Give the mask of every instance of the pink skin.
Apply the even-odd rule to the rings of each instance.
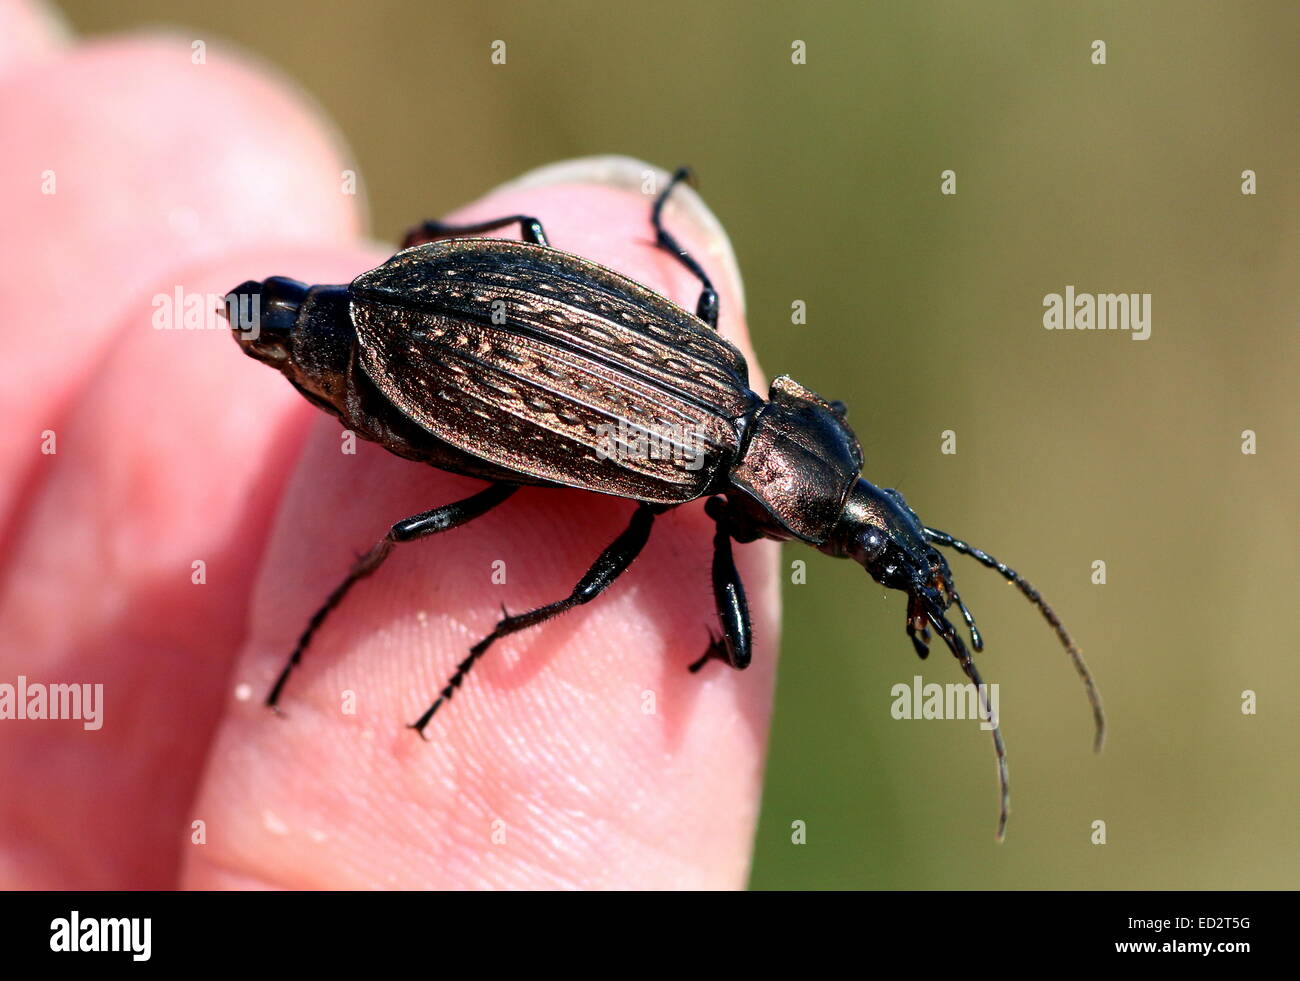
[[[767,543],[736,547],[754,613],[755,664],[743,674],[713,662],[697,676],[685,671],[717,626],[708,579],[712,529],[698,502],[659,518],[647,549],[617,585],[590,605],[497,644],[421,739],[403,726],[418,716],[472,643],[490,630],[504,604],[514,613],[564,596],[634,510],[627,501],[576,492],[527,489],[471,526],[403,547],[331,617],[284,694],[282,719],[260,703],[308,616],[350,564],[398,518],[472,494],[484,484],[401,460],[368,443],[341,454],[339,424],[308,405],[273,371],[244,357],[224,331],[152,329],[155,293],[222,293],[243,280],[281,273],[311,282],[346,282],[392,248],[359,243],[355,200],[337,190],[343,163],[320,121],[286,88],[214,47],[196,72],[184,41],[123,39],[61,48],[32,5],[0,1],[0,24],[24,24],[0,50],[2,131],[19,134],[0,159],[12,220],[1,227],[4,364],[0,679],[104,684],[104,727],[88,733],[78,721],[0,721],[0,888],[207,888],[742,887],[747,877],[770,706],[777,626],[776,549]],[[498,194],[448,217],[463,221],[521,211],[541,216],[553,244],[616,268],[691,307],[699,286],[651,242],[646,198],[613,188],[569,185]],[[721,281],[723,332],[748,352],[736,283]],[[708,243],[686,226],[683,243],[703,257]],[[58,194],[40,195],[40,173],[55,170]],[[39,453],[45,429],[56,431],[57,454]],[[206,585],[190,582],[195,560],[206,563]],[[492,584],[495,561],[505,561],[506,584]],[[239,120],[233,135],[211,120]]]

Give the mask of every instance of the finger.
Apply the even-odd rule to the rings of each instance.
[[[193,64],[191,48],[177,38],[121,38],[78,46],[0,78],[0,130],[22,136],[8,141],[0,160],[0,185],[7,189],[5,222],[0,223],[0,294],[6,305],[0,321],[0,413],[7,421],[0,439],[0,516],[8,516],[19,498],[35,492],[45,461],[40,447],[106,352],[126,305],[169,268],[178,270],[256,243],[287,241],[349,242],[359,225],[354,197],[340,193],[341,151],[304,102],[284,86],[219,49],[207,50],[203,64]]]
[[[771,547],[765,543],[736,549],[754,611],[755,665],[744,674],[713,664],[697,676],[687,673],[716,621],[709,580],[712,527],[696,503],[658,518],[645,552],[606,594],[550,623],[499,642],[430,727],[428,744],[404,727],[422,712],[470,646],[492,628],[503,604],[515,613],[563,597],[625,525],[633,507],[618,499],[565,490],[526,489],[464,529],[401,547],[376,575],[358,585],[325,625],[284,694],[282,719],[259,704],[306,620],[360,552],[380,537],[393,520],[468,496],[484,484],[398,459],[369,443],[345,454],[336,421],[321,418],[284,499],[254,596],[250,641],[237,680],[247,685],[223,726],[197,812],[207,828],[206,844],[190,849],[188,884],[197,887],[268,885],[295,887],[735,887],[745,882],[770,705],[776,600]],[[553,246],[596,259],[693,308],[700,284],[653,244],[647,196],[618,187],[563,183],[507,188],[453,216],[463,222],[517,212],[541,217]],[[673,207],[666,220],[715,274],[726,242],[709,236],[690,208]],[[743,342],[738,283],[719,273],[723,332]],[[261,277],[279,270],[248,269],[247,277]]]
[[[360,253],[322,258],[288,246],[249,255],[252,239],[283,227],[296,237],[341,238],[357,223],[354,199],[340,194],[336,178],[343,164],[328,138],[313,131],[310,111],[258,75],[219,58],[199,68],[177,42],[120,40],[61,56],[0,80],[5,131],[21,134],[0,157],[5,186],[30,188],[0,231],[7,261],[0,268],[5,410],[11,420],[0,453],[10,507],[3,530],[3,590],[0,594],[0,682],[104,686],[103,721],[95,730],[77,721],[9,720],[0,747],[0,785],[24,790],[0,796],[0,882],[9,887],[119,888],[175,885],[179,829],[184,827],[242,626],[248,584],[309,410],[271,378],[250,378],[219,317],[208,316],[209,293],[224,293],[236,268],[267,260],[325,278],[373,261]],[[54,160],[57,192],[41,199],[30,167]],[[238,143],[214,138],[210,118],[241,120]],[[197,329],[185,329],[186,299],[199,301]],[[196,226],[171,222],[176,207],[198,217]],[[212,570],[206,585],[193,580],[199,560]],[[212,255],[241,249],[246,253],[224,265]]]
[[[7,885],[31,888],[164,888],[176,885],[178,851],[213,731],[224,708],[234,656],[246,633],[246,604],[276,508],[311,419],[311,408],[271,374],[250,374],[222,319],[213,315],[215,330],[152,330],[153,307],[144,296],[127,312],[118,341],[63,425],[54,466],[13,545],[12,569],[0,605],[0,680],[14,685],[20,675],[33,685],[69,684],[98,686],[96,717],[80,721],[7,721],[0,749],[0,784],[25,788],[24,793],[0,795],[0,870]],[[345,256],[281,248],[254,251],[160,282],[156,291],[169,296],[177,286],[188,296],[219,296],[250,262],[328,280],[376,260],[358,251]]]

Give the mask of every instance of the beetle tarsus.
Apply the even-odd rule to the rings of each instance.
[[[656,233],[656,244],[671,254],[694,275],[700,280],[703,288],[696,307],[696,316],[712,328],[717,329],[719,310],[718,295],[706,273],[698,263],[663,226],[662,213],[665,203],[674,187],[679,183],[692,177],[690,170],[684,166],[676,170],[665,188],[656,199],[652,211],[652,224]]]
[[[275,708],[289,677],[296,668],[318,629],[332,610],[339,604],[356,582],[373,574],[383,563],[397,544],[415,540],[460,526],[480,516],[506,499],[518,489],[515,485],[497,483],[466,499],[407,518],[394,524],[387,535],[356,561],[348,575],[331,593],[325,602],[313,615],[267,697],[267,707]]]
[[[708,632],[709,642],[704,653],[695,661],[688,665],[688,671],[693,674],[699,672],[709,661],[714,659],[726,661],[726,655],[721,643],[721,639],[710,630]]]
[[[546,621],[576,606],[589,602],[607,589],[637,557],[647,542],[655,515],[665,508],[661,505],[641,504],[633,514],[628,526],[603,552],[566,598],[514,616],[507,616],[497,623],[493,631],[471,648],[469,656],[460,663],[437,699],[414,726],[422,730],[440,706],[451,699],[477,661],[497,640]]]
[[[549,242],[540,221],[534,217],[523,215],[512,215],[503,218],[472,224],[456,225],[434,220],[428,220],[408,231],[404,237],[402,248],[405,249],[435,241],[451,238],[474,236],[514,224],[519,224],[521,238],[528,243],[546,247]]]

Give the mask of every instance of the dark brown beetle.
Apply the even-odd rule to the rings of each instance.
[[[750,389],[743,355],[716,332],[719,299],[705,272],[662,226],[663,202],[687,172],[682,168],[659,196],[650,215],[659,245],[677,257],[703,283],[695,314],[612,270],[549,246],[540,222],[522,214],[464,227],[427,222],[407,235],[402,252],[345,286],[310,286],[281,276],[242,284],[226,299],[232,326],[244,353],[279,369],[308,400],[334,414],[351,430],[401,456],[492,483],[469,498],[401,520],[355,566],[314,615],[267,699],[272,707],[322,621],[356,581],[375,572],[396,545],[463,525],[506,500],[521,485],[561,486],[619,496],[640,502],[626,530],[605,550],[567,598],[528,612],[505,616],[459,665],[437,699],[412,726],[420,733],[494,641],[590,601],[611,585],[645,546],[656,514],[705,496],[707,513],[715,522],[712,585],[723,632],[689,668],[695,672],[713,657],[741,670],[751,662],[751,635],[744,590],[733,560],[731,541],[800,540],[831,556],[854,558],[879,584],[908,593],[906,631],[923,659],[933,626],[985,699],[980,673],[945,611],[956,605],[979,652],[983,641],[936,544],[973,557],[1019,587],[1050,622],[1085,682],[1095,717],[1097,749],[1105,729],[1099,698],[1078,650],[1038,592],[1000,561],[943,532],[924,526],[896,490],[878,488],[860,476],[862,454],[841,403],[829,402],[785,375],[773,381],[766,401]],[[993,730],[1002,798],[998,837],[1005,828],[1008,804],[1005,750],[997,726]],[[525,241],[466,237],[518,223]]]

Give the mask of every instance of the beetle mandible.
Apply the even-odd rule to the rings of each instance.
[[[766,400],[749,389],[747,365],[741,353],[717,333],[718,295],[705,271],[663,226],[662,213],[670,192],[690,172],[681,167],[657,197],[650,213],[657,245],[676,257],[702,284],[694,313],[608,268],[550,246],[540,221],[524,214],[459,227],[430,220],[412,230],[395,256],[346,285],[309,285],[280,276],[245,282],[226,298],[235,337],[246,354],[279,370],[312,403],[338,417],[347,428],[403,457],[490,482],[473,496],[400,520],[358,562],[313,615],[266,700],[273,708],[317,629],[357,581],[374,573],[397,545],[464,525],[507,500],[520,485],[567,487],[624,497],[639,503],[626,529],[605,549],[567,597],[528,612],[504,616],[461,662],[439,695],[411,727],[421,733],[494,642],[589,601],[608,588],[642,551],[658,513],[702,497],[715,524],[711,581],[722,632],[689,667],[696,672],[713,658],[743,670],[751,660],[751,630],[743,586],[733,560],[732,545],[762,538],[804,542],[831,556],[857,560],[879,584],[907,593],[906,632],[923,659],[934,628],[989,708],[980,673],[945,611],[957,607],[978,653],[983,640],[937,545],[972,557],[1018,587],[1050,623],[1085,683],[1100,749],[1105,726],[1099,696],[1077,646],[1037,590],[1006,565],[956,537],[923,524],[896,490],[877,487],[861,476],[862,454],[842,403],[829,401],[785,375],[773,380]],[[992,727],[1001,795],[998,838],[1005,832],[1009,799],[1005,747],[997,724]],[[517,224],[523,241],[470,237]],[[647,453],[628,433],[649,437],[671,452]],[[257,297],[259,315],[250,321],[236,313],[241,296],[247,311]]]

